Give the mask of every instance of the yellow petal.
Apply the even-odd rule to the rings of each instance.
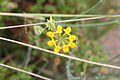
[[[70,51],[69,50],[69,49],[68,45],[64,45],[63,47],[63,51],[66,52]]]
[[[66,29],[63,29],[66,34],[70,34],[71,30],[71,27],[67,27]]]
[[[69,45],[69,47],[74,48],[77,46],[75,43],[71,42],[67,45]]]
[[[47,31],[47,36],[50,37],[54,37],[55,36],[53,32],[49,31],[48,33]]]
[[[61,47],[59,46],[57,46],[53,49],[55,50],[53,51],[58,53],[60,51]]]
[[[55,42],[51,40],[46,43],[50,46],[52,46],[56,43]]]
[[[70,35],[69,38],[70,41],[73,41],[77,39],[78,38],[74,35]]]
[[[60,25],[57,26],[57,31],[61,31],[62,30],[62,26]]]
[[[62,32],[62,27],[63,26],[59,25],[58,24],[56,33],[62,33],[63,31]]]

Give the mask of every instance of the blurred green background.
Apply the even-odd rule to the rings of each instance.
[[[89,14],[96,15],[106,15],[119,14],[119,9],[120,7],[119,0],[65,0],[0,0],[0,12],[21,13],[22,13],[27,16],[27,13],[33,13],[62,14],[81,14],[85,15]],[[108,34],[108,32],[114,29],[118,28],[119,24],[119,18],[106,18],[102,19],[92,20],[67,23],[59,23],[65,27],[69,26],[73,28],[72,34],[74,34],[78,36],[78,48],[74,51],[73,55],[80,58],[98,62],[110,64],[115,64],[119,66],[119,52],[114,52],[109,53],[109,49],[112,50],[110,49],[112,48],[106,49],[106,45],[109,46],[113,46],[111,45],[115,43],[112,43],[108,45],[106,43],[110,40],[114,38],[114,35],[110,38],[104,38],[104,35]],[[67,74],[66,64],[68,60],[59,56],[53,55],[52,54],[41,51],[36,50],[31,48],[16,44],[0,40],[0,62],[3,63],[16,67],[45,76],[46,76],[55,80],[67,80],[71,77],[66,75],[70,74],[68,72]],[[79,77],[81,78],[77,80],[119,80],[119,71],[115,70],[108,68],[103,67],[85,63],[76,61],[72,61],[72,64],[71,69],[71,73],[75,76]],[[40,35],[36,35],[35,36],[33,27],[27,27],[23,28],[18,28],[12,29],[0,30],[0,36],[16,40],[33,45],[43,48],[51,50],[53,49],[46,44],[49,39],[47,38],[46,33],[47,29]],[[26,24],[44,22],[50,17],[42,17],[39,19],[30,19],[23,17],[19,17],[1,16],[0,14],[0,27],[14,25]],[[17,71],[6,68],[0,66],[0,80],[43,80]],[[76,19],[80,17],[71,17],[73,18],[65,17],[53,17],[54,20],[59,20]],[[45,27],[45,25],[41,25],[41,27]],[[119,31],[115,34],[119,34]],[[114,39],[113,42],[115,42]],[[65,54],[68,55],[70,54]]]

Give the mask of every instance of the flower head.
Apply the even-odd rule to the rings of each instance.
[[[54,33],[54,30],[52,33],[51,31],[47,32],[47,36],[51,38],[53,40],[51,40],[46,43],[50,46],[54,46],[55,48],[54,47],[54,52],[60,52],[62,50],[64,52],[69,52],[70,48],[75,48],[77,45],[73,42],[76,40],[76,36],[74,35],[72,35],[70,34],[72,30],[71,31],[71,27],[67,27],[66,29],[62,29],[64,28],[60,25],[58,25]]]

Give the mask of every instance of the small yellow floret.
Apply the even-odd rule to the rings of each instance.
[[[51,37],[55,37],[54,33],[50,31],[48,33],[47,31],[47,36]]]
[[[74,48],[78,45],[74,44],[76,43],[70,42],[68,44],[69,47]]]
[[[69,46],[68,45],[64,45],[63,48],[63,49],[64,52],[68,52],[69,50]]]
[[[69,38],[70,41],[73,41],[77,39],[78,38],[74,35],[70,35]]]
[[[59,46],[57,46],[53,49],[55,50],[53,51],[58,53],[60,51],[61,47]]]
[[[50,46],[52,46],[56,44],[56,41],[52,40],[51,40],[46,43]]]
[[[62,27],[63,26],[59,25],[58,24],[56,33],[62,33],[63,31],[62,32]]]
[[[71,30],[71,27],[67,27],[66,29],[63,29],[65,33],[66,34],[70,34]]]

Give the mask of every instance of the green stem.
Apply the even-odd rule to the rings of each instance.
[[[101,3],[104,1],[102,0],[101,0],[98,2],[86,11],[81,14],[85,14],[91,11],[95,8]]]
[[[69,59],[66,64],[66,71],[68,79],[69,80],[80,80],[80,77],[74,77],[71,72],[71,68],[70,68],[72,64],[71,60],[72,61],[73,60]],[[69,55],[73,55],[72,54],[73,51],[69,52],[68,51]]]
[[[78,27],[90,27],[99,26],[112,24],[117,23],[119,23],[119,20],[115,20],[113,21],[103,22],[99,23],[89,24],[79,24],[81,25],[77,24],[79,25],[75,25],[69,24],[71,25],[66,24],[62,24],[60,25],[65,26]]]

